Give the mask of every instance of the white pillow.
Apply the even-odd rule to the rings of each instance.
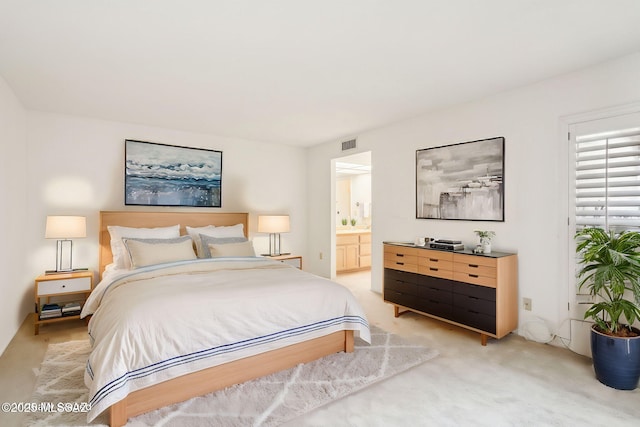
[[[244,232],[244,224],[237,224],[232,226],[216,226],[210,225],[202,227],[194,227],[186,226],[186,230],[195,243],[197,253],[199,258],[203,258],[208,257],[205,249],[200,238],[200,234],[218,238],[239,237],[245,237]]]
[[[232,257],[236,256],[247,257],[255,257],[255,251],[251,241],[245,241],[247,242],[231,243],[219,244],[209,243],[208,248],[212,257]]]
[[[149,239],[145,241],[145,239],[123,239],[124,244],[128,252],[132,268],[138,268],[146,266],[170,262],[196,259],[191,238],[187,235],[182,238],[176,239]]]
[[[175,226],[152,228],[137,228],[118,226],[109,226],[107,227],[111,237],[110,241],[113,258],[113,262],[118,269],[127,269],[131,268],[130,260],[123,242],[122,238],[171,238],[180,237],[180,225],[173,225]]]

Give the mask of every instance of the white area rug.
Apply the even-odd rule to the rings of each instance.
[[[127,426],[275,426],[362,389],[367,386],[418,365],[436,356],[438,352],[419,345],[412,345],[397,336],[372,326],[372,346],[357,339],[355,353],[338,353],[313,362],[242,384],[142,415],[130,420]],[[49,346],[40,370],[31,402],[87,402],[88,393],[83,381],[84,370],[90,349],[88,341],[73,341]],[[87,426],[86,413],[60,412],[47,413],[37,412],[28,415],[27,426]],[[99,426],[109,424],[106,412],[89,425]]]

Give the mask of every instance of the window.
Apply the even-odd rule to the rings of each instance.
[[[570,118],[567,122],[569,137],[566,154],[567,182],[567,210],[568,218],[567,253],[567,293],[562,295],[567,297],[567,309],[571,319],[582,319],[585,311],[593,301],[587,291],[578,289],[576,275],[579,267],[574,236],[577,230],[590,226],[595,226],[618,231],[625,229],[640,229],[640,103],[630,106],[578,115]],[[571,328],[585,328],[583,335],[588,337],[588,323],[567,322],[559,327],[558,334],[568,340],[572,335]]]
[[[575,135],[575,228],[580,229],[589,226],[595,226],[618,231],[633,229],[640,230],[640,127],[602,132]]]

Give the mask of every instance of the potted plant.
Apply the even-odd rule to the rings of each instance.
[[[342,225],[345,226],[349,223],[348,222],[346,218],[342,218],[341,221]]]
[[[357,219],[353,218],[350,221],[352,226],[355,227],[356,223],[357,223]]]
[[[594,323],[591,329],[591,350],[596,378],[605,385],[622,390],[632,390],[637,387],[640,376],[640,330],[631,325],[640,318],[640,233],[635,231],[608,232],[600,228],[586,228],[577,232],[575,237],[577,242],[576,252],[579,254],[581,267],[578,273],[579,288],[587,287],[595,302],[585,313],[585,318],[591,318]]]
[[[479,230],[474,230],[475,234],[480,238],[480,244],[482,248],[482,253],[490,253],[491,251],[491,239],[495,236],[495,232],[491,231]]]

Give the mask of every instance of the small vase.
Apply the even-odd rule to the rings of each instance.
[[[482,252],[486,254],[491,253],[491,241],[487,239],[481,239]]]

